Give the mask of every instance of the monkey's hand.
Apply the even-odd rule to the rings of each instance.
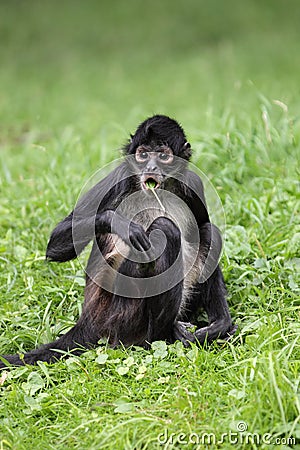
[[[151,245],[148,237],[146,232],[142,226],[130,220],[123,216],[119,213],[113,210],[106,210],[96,215],[95,222],[96,233],[110,233],[118,235],[126,244],[140,251],[144,252],[150,249]]]
[[[136,249],[143,252],[149,250],[151,246],[151,244],[146,232],[141,225],[127,219],[119,215],[117,219],[113,221],[111,232],[117,234],[127,245],[132,246]]]

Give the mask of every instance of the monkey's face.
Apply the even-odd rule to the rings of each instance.
[[[166,178],[172,169],[174,159],[174,155],[172,149],[165,145],[157,145],[153,146],[149,145],[141,145],[136,149],[135,158],[139,171],[141,187],[144,190],[163,188],[163,184]]]

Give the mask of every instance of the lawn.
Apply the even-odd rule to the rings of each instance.
[[[300,85],[300,9],[297,1],[271,0],[220,1],[176,0],[129,1],[11,0],[0,3],[0,308],[0,354],[23,352],[50,341],[73,325],[78,318],[83,298],[83,258],[62,265],[45,263],[44,255],[49,235],[55,224],[71,211],[84,184],[101,167],[119,156],[118,150],[140,122],[153,113],[166,114],[177,119],[184,127],[194,150],[193,162],[207,176],[221,199],[226,217],[222,265],[228,289],[228,300],[234,321],[239,325],[238,334],[232,342],[205,348],[184,348],[178,343],[168,346],[159,341],[148,351],[139,348],[111,350],[103,343],[96,349],[53,365],[42,364],[0,372],[0,449],[81,449],[135,449],[274,448],[279,449],[300,448],[300,345],[299,341],[300,255],[299,195]],[[208,205],[212,215],[218,216],[213,201]]]

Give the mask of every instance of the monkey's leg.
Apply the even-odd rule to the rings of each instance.
[[[238,328],[232,324],[232,322],[226,298],[226,289],[222,273],[218,263],[222,243],[220,234],[217,228],[210,223],[206,223],[199,229],[200,235],[200,251],[202,264],[203,268],[200,276],[200,280],[194,287],[194,292],[189,300],[188,308],[191,312],[185,315],[185,319],[193,322],[199,307],[203,307],[207,314],[208,318],[208,326],[200,328],[193,332],[190,331],[190,324],[185,322],[177,322],[175,326],[175,337],[183,341],[187,346],[189,341],[193,342],[197,341],[201,344],[212,341],[219,338],[224,339],[229,339]]]
[[[130,260],[130,255],[122,264],[119,270],[120,274],[128,276],[123,285],[121,279],[118,285],[118,290],[124,291],[124,296],[114,294],[110,307],[111,314],[110,334],[113,338],[113,344],[118,345],[121,341],[123,345],[137,344],[147,346],[147,343],[161,339],[173,342],[173,326],[181,304],[182,296],[182,288],[183,270],[181,250],[181,235],[179,229],[168,218],[158,217],[150,226],[147,231],[147,235],[150,236],[151,242],[154,247],[154,253],[159,255],[154,261],[139,263]],[[132,285],[136,285],[137,292],[134,299],[130,297]]]
[[[158,340],[166,340],[169,342],[174,342],[173,331],[175,322],[182,302],[183,284],[183,264],[181,248],[181,233],[177,226],[170,220],[164,217],[158,217],[151,225],[147,231],[147,235],[156,230],[163,233],[165,241],[165,246],[159,258],[155,262],[154,270],[148,274],[156,277],[153,280],[153,286],[161,291],[158,295],[146,298],[149,316],[147,335],[146,339],[149,343]],[[162,244],[158,236],[157,242],[153,238],[154,246],[162,249]]]
[[[208,287],[207,295],[203,302],[203,306],[208,316],[208,325],[191,332],[191,324],[186,322],[177,322],[175,329],[175,335],[177,339],[181,339],[187,346],[191,342],[197,342],[201,344],[205,342],[209,343],[218,338],[225,340],[229,340],[232,335],[234,335],[238,327],[232,323],[232,322],[226,298],[226,290],[221,270],[218,266],[211,278],[207,283]]]
[[[223,339],[227,339],[234,334],[238,327],[233,325],[227,302],[226,297],[226,289],[222,273],[220,268],[218,265],[209,282],[210,287],[206,298],[203,305],[208,317],[208,326],[196,330],[195,335],[196,338],[201,345],[204,341],[210,342],[218,338]]]

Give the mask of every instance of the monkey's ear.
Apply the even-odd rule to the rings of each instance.
[[[134,136],[134,135],[130,133],[130,134],[131,142],[132,140]]]
[[[188,160],[190,159],[192,152],[190,144],[187,140],[183,146],[182,151],[182,157]]]

